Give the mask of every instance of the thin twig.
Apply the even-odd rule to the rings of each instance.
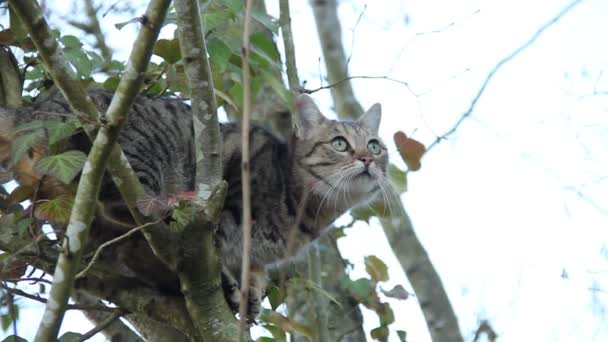
[[[239,341],[243,341],[245,334],[247,315],[249,284],[250,262],[251,236],[252,225],[251,218],[250,185],[249,158],[249,138],[250,132],[251,98],[249,60],[250,30],[253,0],[247,0],[244,22],[242,51],[243,95],[242,138],[242,145],[241,156],[243,211],[242,219],[243,239],[242,268],[241,266],[241,297],[239,311],[240,315],[239,336]]]
[[[321,90],[330,89],[339,85],[345,82],[355,79],[376,79],[385,80],[393,82],[398,83],[406,87],[410,93],[416,97],[420,96],[411,89],[409,83],[398,79],[396,79],[386,75],[382,76],[376,76],[360,75],[358,76],[349,76],[342,79],[331,84],[323,86],[313,89],[300,89],[300,93],[311,94]]]
[[[97,305],[68,304],[66,308],[68,310],[94,311],[100,311],[113,312],[120,309],[105,306]],[[37,295],[31,294],[16,288],[12,288],[2,284],[1,287],[9,293],[33,300],[42,303],[47,304],[47,299]]]
[[[99,332],[107,327],[122,316],[127,313],[124,309],[120,309],[115,311],[102,322],[86,333],[79,337],[76,341],[79,342],[83,342],[89,339]]]
[[[367,4],[365,4],[363,9],[359,15],[351,31],[352,33],[351,46],[348,58],[347,57],[345,69],[346,68],[348,68],[350,62],[353,55],[354,46],[355,42],[355,32],[367,8]]]
[[[559,13],[544,24],[526,41],[524,43],[498,62],[487,75],[479,89],[467,109],[450,129],[442,135],[437,137],[427,148],[425,155],[436,145],[449,136],[455,133],[460,126],[473,112],[477,103],[485,91],[488,85],[498,71],[506,64],[535,42],[547,29],[556,23],[571,10],[583,0],[575,0],[562,9]]]
[[[126,234],[121,235],[102,244],[97,248],[91,260],[85,268],[75,276],[75,279],[83,278],[100,256],[102,251],[109,246],[113,244],[117,243],[146,228],[153,225],[160,223],[162,219],[158,220],[153,222],[149,222],[140,226],[134,228],[125,233]]]
[[[35,284],[40,282],[45,283],[50,285],[52,282],[50,280],[41,278],[31,277],[27,277],[25,278],[5,279],[4,281],[12,283],[15,283],[25,281],[31,281]]]

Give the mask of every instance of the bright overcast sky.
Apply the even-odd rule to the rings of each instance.
[[[471,340],[480,320],[487,319],[503,341],[608,341],[608,138],[608,71],[608,50],[606,46],[608,3],[604,0],[584,0],[522,53],[504,65],[493,78],[469,119],[447,140],[435,147],[423,160],[422,170],[409,176],[409,190],[402,198],[416,231],[442,279],[457,314],[465,340]],[[427,144],[454,124],[468,106],[490,70],[570,2],[561,0],[529,1],[440,1],[424,0],[341,1],[340,14],[351,75],[387,76],[408,82],[415,92],[425,94],[416,98],[402,85],[384,80],[354,80],[355,93],[365,107],[380,101],[384,112],[381,131],[385,140],[392,146],[392,135],[398,128]],[[339,244],[344,256],[356,265],[351,274],[353,278],[364,276],[363,256],[375,254],[387,262],[392,279],[385,288],[401,283],[411,290],[378,225],[357,224]],[[319,52],[314,21],[306,0],[292,1],[292,17],[300,77],[310,89],[319,85]],[[409,342],[429,341],[429,336],[415,297],[403,302],[391,301],[397,320],[392,328],[407,330]],[[125,59],[133,37],[128,27],[119,32],[111,25],[121,20],[108,17],[103,21],[111,46],[119,51],[117,59]],[[32,336],[41,312],[39,306],[29,305],[20,322],[20,334]],[[77,313],[68,315],[64,329],[87,331]],[[329,91],[314,94],[320,105],[330,111]],[[377,317],[365,310],[366,330],[377,327]],[[278,1],[267,1],[270,12],[278,16]],[[49,6],[65,6],[63,1],[46,1]],[[402,166],[397,153],[392,153],[393,161]],[[437,30],[442,32],[416,35]]]

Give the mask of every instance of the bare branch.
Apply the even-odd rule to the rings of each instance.
[[[89,339],[99,332],[100,332],[107,327],[113,323],[128,312],[120,309],[115,311],[110,315],[102,322],[86,333],[79,337],[76,341],[79,342],[83,342]]]
[[[581,0],[575,0],[569,4],[556,15],[540,27],[537,31],[533,33],[531,37],[508,55],[502,59],[490,70],[467,109],[449,130],[440,136],[427,147],[427,153],[435,146],[443,140],[455,133],[460,126],[473,112],[477,103],[485,91],[489,83],[500,69],[518,55],[530,46],[549,28],[556,23],[577,5],[583,1]]]
[[[98,247],[95,252],[91,260],[85,268],[75,276],[75,279],[81,278],[85,276],[85,275],[97,260],[101,254],[104,249],[129,237],[143,229],[144,229],[152,225],[158,224],[162,221],[160,219],[153,222],[149,222],[145,224],[131,229],[124,234],[112,239],[105,242]]]
[[[402,85],[406,87],[411,94],[416,97],[420,96],[420,94],[415,93],[410,87],[409,83],[401,80],[390,77],[386,75],[382,76],[371,76],[362,75],[358,76],[351,76],[345,77],[335,82],[328,85],[319,87],[314,89],[300,89],[301,93],[311,94],[321,90],[327,89],[331,89],[335,87],[339,86],[343,83],[355,79],[368,79],[385,80],[397,83]]]
[[[240,320],[239,341],[244,341],[246,326],[249,288],[250,266],[251,234],[252,229],[250,183],[249,160],[249,149],[251,102],[250,73],[249,62],[250,40],[251,17],[253,1],[247,0],[246,7],[241,52],[242,65],[243,103],[241,155],[242,160],[241,164],[242,196],[243,208],[242,215],[243,245],[240,288],[241,292],[240,306],[239,309]]]
[[[101,305],[92,305],[72,304],[68,304],[66,307],[67,310],[95,311],[114,312],[121,309],[117,308],[113,308]],[[31,294],[24,291],[16,288],[12,288],[2,284],[1,287],[8,292],[12,294],[16,295],[36,301],[42,303],[46,304],[48,301],[48,299],[41,297],[37,295]]]

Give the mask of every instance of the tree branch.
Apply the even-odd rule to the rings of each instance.
[[[582,2],[582,0],[575,0],[562,9],[558,14],[553,17],[539,28],[530,38],[504,58],[499,61],[490,71],[485,78],[466,111],[461,116],[450,129],[440,136],[428,146],[426,150],[427,154],[431,149],[449,136],[455,133],[460,126],[473,112],[477,103],[485,91],[489,83],[500,69],[518,55],[531,45],[550,27],[556,23],[576,6]]]
[[[322,49],[326,67],[327,75],[327,79],[330,84],[338,83],[330,88],[336,111],[339,115],[348,115],[353,117],[357,117],[363,114],[363,109],[356,99],[349,79],[347,79],[348,73],[346,62],[346,57],[342,41],[342,31],[337,12],[336,0],[311,0],[311,4]]]
[[[244,341],[247,319],[247,314],[249,291],[250,263],[251,237],[252,222],[251,213],[250,176],[249,169],[250,151],[249,147],[250,133],[251,99],[250,70],[249,63],[250,41],[251,16],[253,0],[247,0],[243,31],[241,52],[242,68],[243,100],[242,130],[241,143],[241,172],[242,194],[242,217],[243,245],[240,288],[241,294],[239,313],[240,318],[239,337],[238,341]]]
[[[142,342],[144,341],[127,326],[119,320],[114,320],[112,323],[104,327],[101,331],[104,336],[110,341],[137,342]],[[75,291],[73,297],[75,302],[81,305],[102,305],[102,301],[93,296],[87,294],[82,291]],[[84,314],[89,320],[97,326],[102,324],[112,316],[106,312],[94,311],[85,311]]]
[[[390,219],[381,220],[382,225],[389,242],[403,269],[413,286],[417,296],[433,341],[463,341],[457,320],[439,276],[430,261],[424,248],[416,236],[411,223],[401,201],[395,201],[398,208]],[[344,50],[341,40],[341,31],[337,11],[337,4],[335,0],[313,1],[313,10],[321,43],[324,53],[329,82],[334,83],[347,78],[346,61]],[[337,113],[340,117],[356,118],[363,113],[362,107],[357,101],[349,83],[345,82],[341,86],[332,88],[332,96],[336,105]]]
[[[221,137],[217,115],[217,107],[203,27],[197,0],[176,0],[175,4],[181,52],[186,75],[191,91],[191,97],[196,157],[196,186],[199,200],[203,207],[195,206],[196,213],[193,221],[182,231],[178,233],[182,251],[177,257],[176,269],[187,309],[200,337],[207,341],[235,341],[238,334],[238,325],[224,298],[221,283],[221,262],[214,243],[214,233],[224,201],[226,183],[222,181],[222,168]]]

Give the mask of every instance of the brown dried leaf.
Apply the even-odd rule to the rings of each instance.
[[[426,150],[425,146],[421,143],[414,139],[408,138],[402,131],[398,131],[394,136],[394,141],[400,154],[408,167],[409,171],[416,171],[420,169],[421,165],[421,159]]]

